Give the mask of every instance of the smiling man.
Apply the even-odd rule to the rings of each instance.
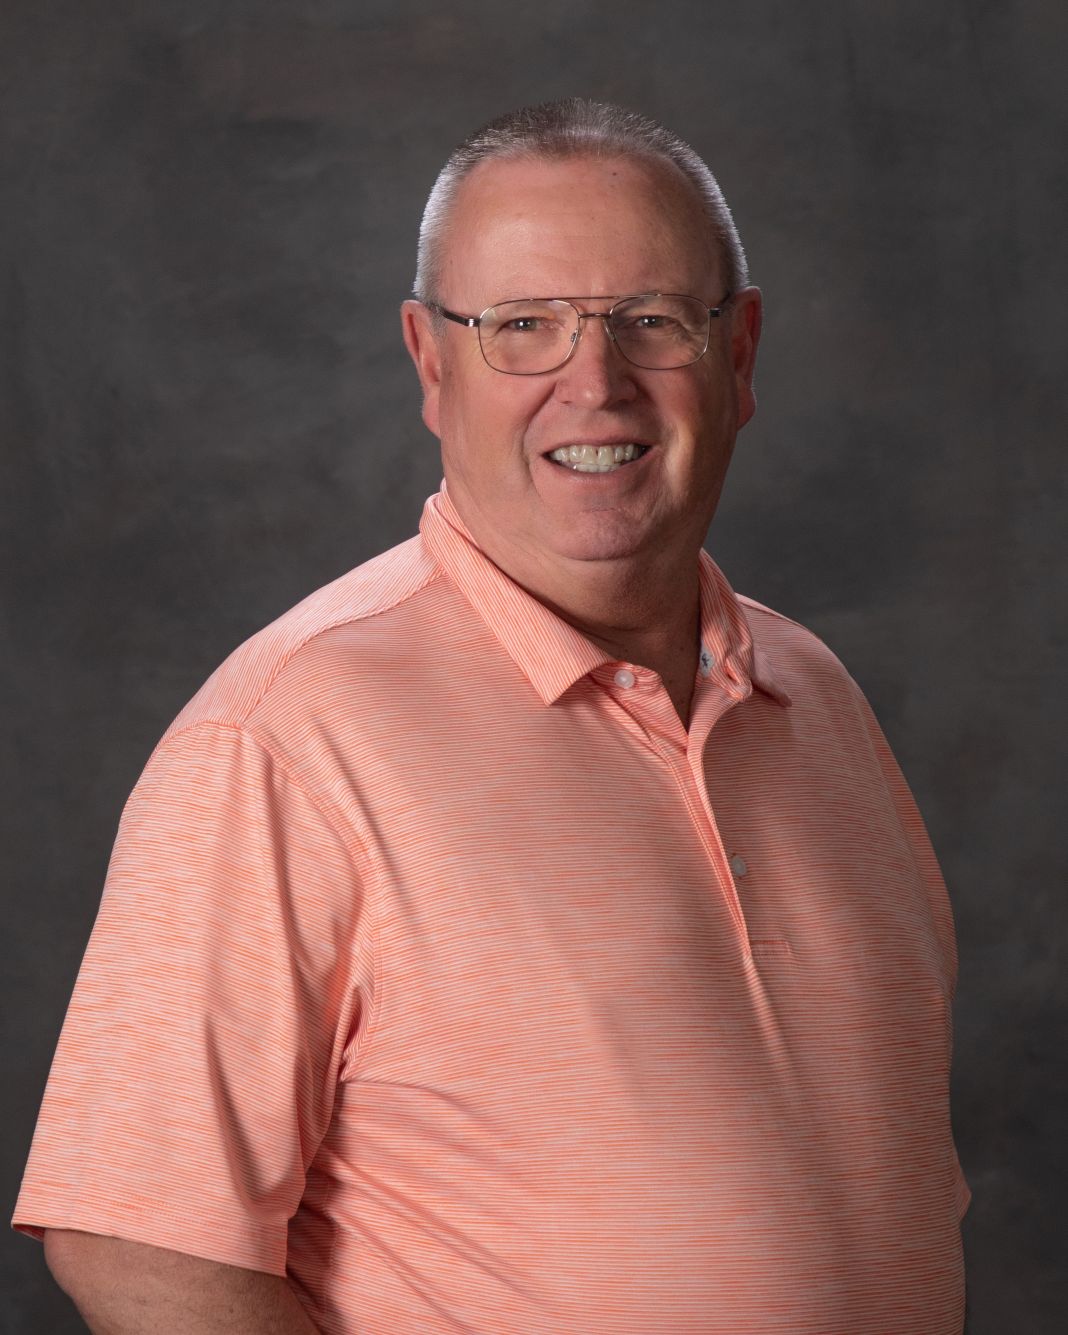
[[[405,334],[424,388],[424,421],[440,437],[449,496],[482,551],[505,573],[614,656],[658,671],[683,722],[688,719],[698,655],[698,554],[717,504],[738,429],[753,413],[752,375],[760,322],[760,293],[737,282],[693,184],[674,163],[651,157],[494,157],[468,172],[443,225],[440,289],[454,306],[483,313],[465,318],[471,332],[444,327],[442,317],[458,324],[457,313],[430,299],[405,305]],[[554,294],[601,293],[564,300]],[[530,292],[550,300],[520,300]]]
[[[446,164],[424,214],[416,294],[403,308],[404,336],[422,384],[424,422],[440,438],[446,485],[427,502],[418,536],[321,590],[235,652],[177,718],[156,749],[125,810],[102,904],[53,1067],[15,1222],[45,1240],[50,1265],[95,1330],[543,1335],[960,1335],[965,1301],[959,1222],[970,1197],[954,1151],[948,1099],[956,946],[946,889],[910,792],[859,689],[830,651],[802,627],[735,592],[703,547],[740,427],[750,420],[761,305],[725,202],[703,162],[661,126],[612,106],[573,100],[515,112],[472,136]]]

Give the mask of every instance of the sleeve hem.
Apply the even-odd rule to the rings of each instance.
[[[222,1264],[284,1277],[286,1273],[287,1236],[279,1237],[250,1225],[249,1219],[191,1208],[185,1215],[176,1214],[172,1205],[117,1206],[114,1201],[97,1204],[40,1197],[18,1205],[11,1223],[13,1230],[41,1241],[45,1230],[51,1228],[90,1233],[154,1246]]]

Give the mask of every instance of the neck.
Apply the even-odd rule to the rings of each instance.
[[[493,542],[486,543],[474,532],[475,539],[486,555],[520,586],[614,658],[658,672],[684,726],[688,724],[699,654],[700,618],[699,547],[692,551],[608,560],[574,560],[508,549],[499,551]]]
[[[699,654],[700,617],[700,595],[695,562],[689,587],[677,580],[661,599],[646,607],[640,617],[614,615],[608,622],[602,616],[592,619],[580,609],[553,606],[553,610],[615,658],[651,669],[659,674],[683,725],[688,727]]]

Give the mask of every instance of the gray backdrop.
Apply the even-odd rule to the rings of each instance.
[[[808,624],[837,651],[868,693],[913,786],[951,886],[961,947],[953,1121],[975,1200],[965,1226],[974,1335],[1052,1335],[1068,1328],[1065,1252],[1055,1222],[1065,1180],[1064,873],[1055,814],[1064,804],[1057,734],[1066,710],[1053,673],[1065,640],[1057,559],[1065,507],[1061,394],[1065,279],[1065,8],[1060,0],[686,3],[555,0],[523,5],[367,0],[4,0],[0,20],[0,335],[6,776],[1,811],[6,891],[2,1196],[12,1208],[51,1054],[95,910],[121,806],[161,731],[228,650],[309,591],[411,533],[440,472],[399,336],[397,304],[409,292],[420,205],[447,150],[477,124],[519,103],[576,92],[626,102],[666,120],[707,156],[731,201],[768,307],[757,419],[745,431],[709,545],[736,587]],[[2,1330],[62,1335],[82,1328],[28,1239],[3,1237]]]

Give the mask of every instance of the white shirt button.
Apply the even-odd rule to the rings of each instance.
[[[744,859],[738,854],[733,854],[730,859],[730,865],[735,876],[739,877],[745,877],[747,870],[747,865]]]
[[[626,668],[621,668],[614,674],[614,680],[617,686],[624,689],[632,688],[635,684],[636,679],[634,673]]]

